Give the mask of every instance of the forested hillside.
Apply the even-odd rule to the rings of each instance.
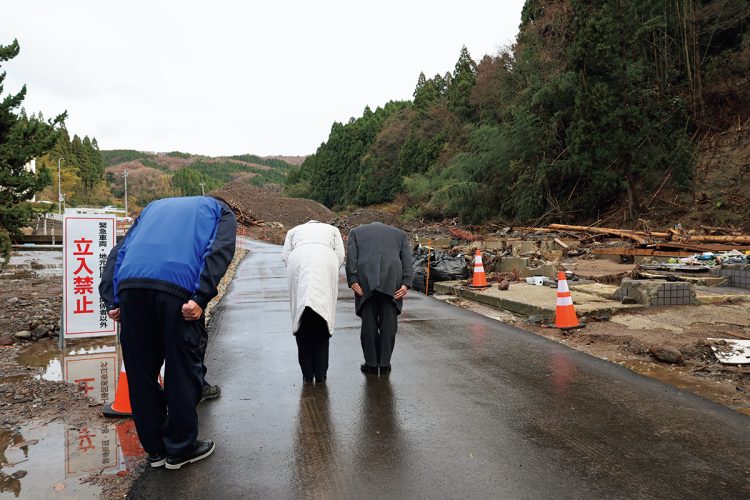
[[[62,192],[65,196],[65,202],[70,206],[85,204],[107,204],[112,195],[103,183],[104,177],[104,164],[96,138],[90,138],[86,135],[82,140],[76,133],[71,140],[68,130],[62,125],[57,140],[49,153],[37,159],[37,168],[49,172],[53,180],[37,197],[42,200],[48,200],[57,201],[57,181],[58,159],[61,168]]]
[[[750,38],[747,33],[750,3],[744,0],[595,0],[528,0],[523,9],[520,31],[514,44],[500,53],[482,56],[477,63],[463,47],[453,71],[429,78],[420,73],[411,102],[391,102],[344,124],[334,123],[327,141],[288,175],[287,191],[290,195],[310,197],[334,208],[387,202],[402,194],[410,216],[460,216],[465,222],[579,220],[595,220],[607,212],[634,222],[646,211],[661,208],[705,208],[740,211],[738,217],[748,216],[748,193],[731,203],[704,192],[697,200],[696,169],[714,138],[724,133],[741,131],[750,107]],[[729,177],[747,178],[748,161],[734,158],[724,162],[740,169]]]
[[[136,208],[141,207],[155,199],[167,196],[190,196],[208,192],[220,188],[231,181],[249,184],[269,190],[280,190],[285,183],[290,164],[277,158],[265,158],[250,154],[222,157],[209,157],[179,152],[159,153],[140,152],[133,150],[102,150],[103,161],[106,166],[105,181],[114,198],[121,199],[124,195],[124,172],[128,171],[128,195],[129,205]]]

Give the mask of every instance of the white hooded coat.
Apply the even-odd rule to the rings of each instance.
[[[335,319],[335,309],[337,300],[339,268],[343,265],[345,258],[343,241],[339,230],[333,226],[315,221],[311,221],[288,230],[281,257],[286,265],[292,318],[293,332],[299,331],[301,317],[306,307],[310,307],[326,321],[330,336],[333,332]]]

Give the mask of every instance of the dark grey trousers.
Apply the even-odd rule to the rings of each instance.
[[[361,342],[365,363],[370,366],[390,367],[392,353],[394,348],[397,329],[398,310],[391,296],[378,292],[374,292],[371,297],[362,304],[360,309],[362,322],[361,329]]]

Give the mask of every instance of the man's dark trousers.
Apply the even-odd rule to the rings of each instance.
[[[125,289],[120,292],[121,319],[122,323],[121,342],[129,386],[131,406],[137,431],[144,450],[150,453],[165,453],[171,457],[192,453],[198,434],[198,420],[196,407],[201,397],[203,381],[203,366],[200,346],[204,328],[201,321],[187,321],[183,318],[181,309],[186,300],[168,293],[149,289]],[[166,362],[163,392],[157,380],[162,362]]]
[[[322,381],[326,378],[329,359],[329,341],[330,337],[327,322],[310,307],[306,307],[301,317],[300,328],[295,334],[298,350],[298,359],[303,375],[307,379],[315,377],[318,382]]]
[[[361,306],[361,342],[365,363],[370,366],[390,367],[392,353],[394,348],[397,329],[397,323],[398,311],[393,297],[376,291]]]

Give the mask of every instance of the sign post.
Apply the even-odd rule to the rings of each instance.
[[[67,209],[63,221],[63,312],[61,320],[60,349],[64,348],[67,339],[116,335],[115,323],[107,314],[106,305],[101,298],[98,290],[108,255],[115,244],[115,216],[101,213],[77,213],[71,209]]]

